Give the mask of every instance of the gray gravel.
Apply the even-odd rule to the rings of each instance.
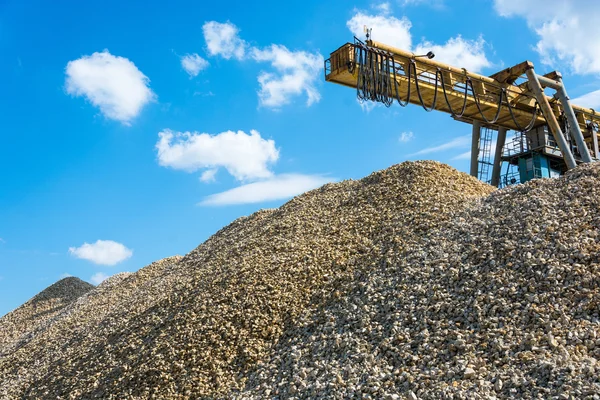
[[[580,167],[562,179],[538,181],[496,192],[481,201],[471,202],[450,219],[423,235],[420,243],[405,251],[391,247],[384,258],[337,289],[343,296],[324,297],[323,305],[306,311],[292,327],[284,333],[271,357],[256,368],[238,398],[405,398],[440,399],[547,398],[566,399],[600,398],[600,260],[598,236],[600,231],[600,165]]]
[[[51,319],[61,312],[63,309],[83,295],[93,289],[94,286],[75,277],[67,277],[50,286],[13,311],[0,318],[0,358],[15,341],[21,340],[40,325]]]
[[[115,278],[80,298],[31,338],[0,358],[0,398],[236,398],[241,399],[284,398],[338,398],[389,399],[600,398],[597,361],[600,357],[599,262],[598,254],[600,165],[581,166],[561,179],[537,181],[498,191],[444,165],[433,162],[403,163],[360,180],[331,184],[298,197],[276,210],[265,210],[235,221],[186,256],[159,262],[130,275]]]

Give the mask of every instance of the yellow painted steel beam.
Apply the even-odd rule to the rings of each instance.
[[[492,124],[488,124],[479,112],[475,99],[469,92],[467,96],[467,104],[464,115],[458,119],[467,122],[479,121],[484,125],[516,130],[527,126],[534,117],[535,100],[527,85],[514,85],[514,81],[533,65],[528,61],[504,70],[489,77],[429,59],[374,41],[366,41],[369,47],[381,50],[393,56],[395,62],[404,69],[404,73],[398,72],[395,77],[398,84],[398,95],[403,102],[406,98],[409,84],[411,88],[410,104],[422,105],[417,95],[415,77],[406,75],[409,63],[414,62],[419,75],[418,80],[425,106],[430,107],[437,92],[437,101],[434,109],[452,114],[443,94],[441,82],[435,88],[435,82],[427,78],[427,73],[434,75],[439,70],[444,76],[448,101],[455,113],[460,113],[464,99],[464,85],[467,78],[471,80],[483,113],[488,120],[492,120],[498,109],[498,97],[503,87],[506,92],[508,101],[513,108],[515,123],[506,105],[502,106],[498,120]],[[326,74],[326,80],[356,89],[360,65],[355,65],[355,49],[353,44],[347,43],[332,53],[329,61],[329,70]],[[600,123],[600,116],[593,110],[573,105],[583,133],[588,132],[587,124],[591,122]],[[545,119],[539,111],[533,126],[547,124]],[[552,105],[553,112],[557,118],[561,111],[560,105],[552,103],[552,98],[547,96]],[[592,141],[592,135],[588,134],[586,140]]]

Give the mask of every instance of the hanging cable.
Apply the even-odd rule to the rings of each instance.
[[[501,114],[502,107],[506,107],[513,122],[519,131],[526,132],[532,129],[537,120],[539,109],[537,99],[535,102],[531,121],[523,128],[519,123],[514,112],[514,107],[510,104],[506,88],[501,87],[497,96],[496,111],[493,118],[489,119],[485,114],[479,96],[474,88],[473,81],[468,75],[467,70],[463,69],[465,73],[464,81],[463,102],[460,112],[454,110],[450,101],[443,71],[439,67],[433,72],[423,71],[429,75],[430,82],[434,87],[434,93],[431,105],[426,105],[423,96],[420,85],[421,81],[416,62],[413,58],[404,67],[398,64],[391,53],[368,46],[355,38],[354,49],[354,62],[350,62],[348,66],[349,72],[353,73],[357,72],[357,98],[361,101],[372,101],[379,102],[389,107],[396,100],[400,106],[405,107],[411,100],[413,79],[419,103],[428,112],[436,109],[439,89],[441,87],[447,108],[452,116],[456,118],[462,118],[467,108],[468,98],[471,96],[482,120],[489,124],[496,124]],[[398,73],[401,69],[407,81],[406,98],[402,99],[400,95]]]

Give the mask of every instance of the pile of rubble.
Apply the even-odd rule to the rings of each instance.
[[[26,336],[40,325],[51,319],[61,312],[63,309],[83,295],[93,289],[94,286],[75,277],[67,277],[57,282],[44,290],[15,310],[0,318],[0,356],[7,352],[10,345],[25,335]]]
[[[562,179],[542,180],[495,192],[482,201],[472,202],[423,237],[420,243],[406,250],[395,249],[336,290],[344,295],[325,297],[321,307],[308,310],[283,335],[269,359],[259,363],[238,398],[350,398],[359,395],[363,398],[456,399],[534,398],[583,399],[600,399],[600,168],[600,164],[580,167]]]
[[[600,165],[581,166],[562,179],[538,181],[499,191],[437,162],[416,162],[397,165],[363,179],[331,184],[297,197],[277,210],[262,211],[231,223],[185,257],[144,268],[131,275],[117,277],[80,298],[53,321],[0,357],[0,398],[233,398],[465,398],[600,398],[597,361],[600,357],[600,261],[598,252]]]
[[[70,357],[73,351],[77,351],[79,345],[102,324],[114,327],[123,322],[125,315],[144,311],[165,290],[163,276],[181,259],[180,255],[155,262],[135,273],[122,273],[114,275],[95,287],[75,278],[67,278],[56,283],[35,297],[47,298],[46,292],[55,293],[59,287],[64,296],[70,296],[71,302],[55,312],[51,317],[42,319],[33,324],[35,317],[30,314],[24,314],[22,309],[28,310],[28,302],[13,312],[26,315],[25,323],[19,326],[29,326],[27,333],[6,342],[4,354],[0,353],[0,398],[21,398],[23,390],[18,387],[25,387],[33,375],[52,374],[54,356]],[[79,292],[68,282],[79,282],[94,290]],[[31,369],[30,360],[35,360],[36,367]]]

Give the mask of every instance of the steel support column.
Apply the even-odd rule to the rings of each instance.
[[[597,159],[600,159],[600,153],[597,134],[593,129],[591,132],[593,148],[594,157]]]
[[[526,74],[528,78],[530,88],[534,93],[542,110],[542,112],[562,153],[568,169],[576,168],[576,163],[557,120],[543,91],[543,89],[533,68],[526,70]]]
[[[575,114],[566,91],[565,87],[559,74],[556,79],[554,80],[544,77],[538,76],[540,82],[556,90],[557,95],[562,105],[569,124],[569,129],[571,134],[577,145],[582,161],[587,162],[593,162],[588,149]]]
[[[501,162],[502,152],[504,146],[506,138],[507,130],[505,127],[499,127],[494,158],[493,165],[491,180],[491,185],[497,187],[499,186],[501,169],[502,161]]]
[[[477,178],[478,176],[478,159],[479,155],[480,139],[481,123],[478,121],[473,121],[472,130],[472,141],[471,156],[470,171],[470,175],[471,175]]]

